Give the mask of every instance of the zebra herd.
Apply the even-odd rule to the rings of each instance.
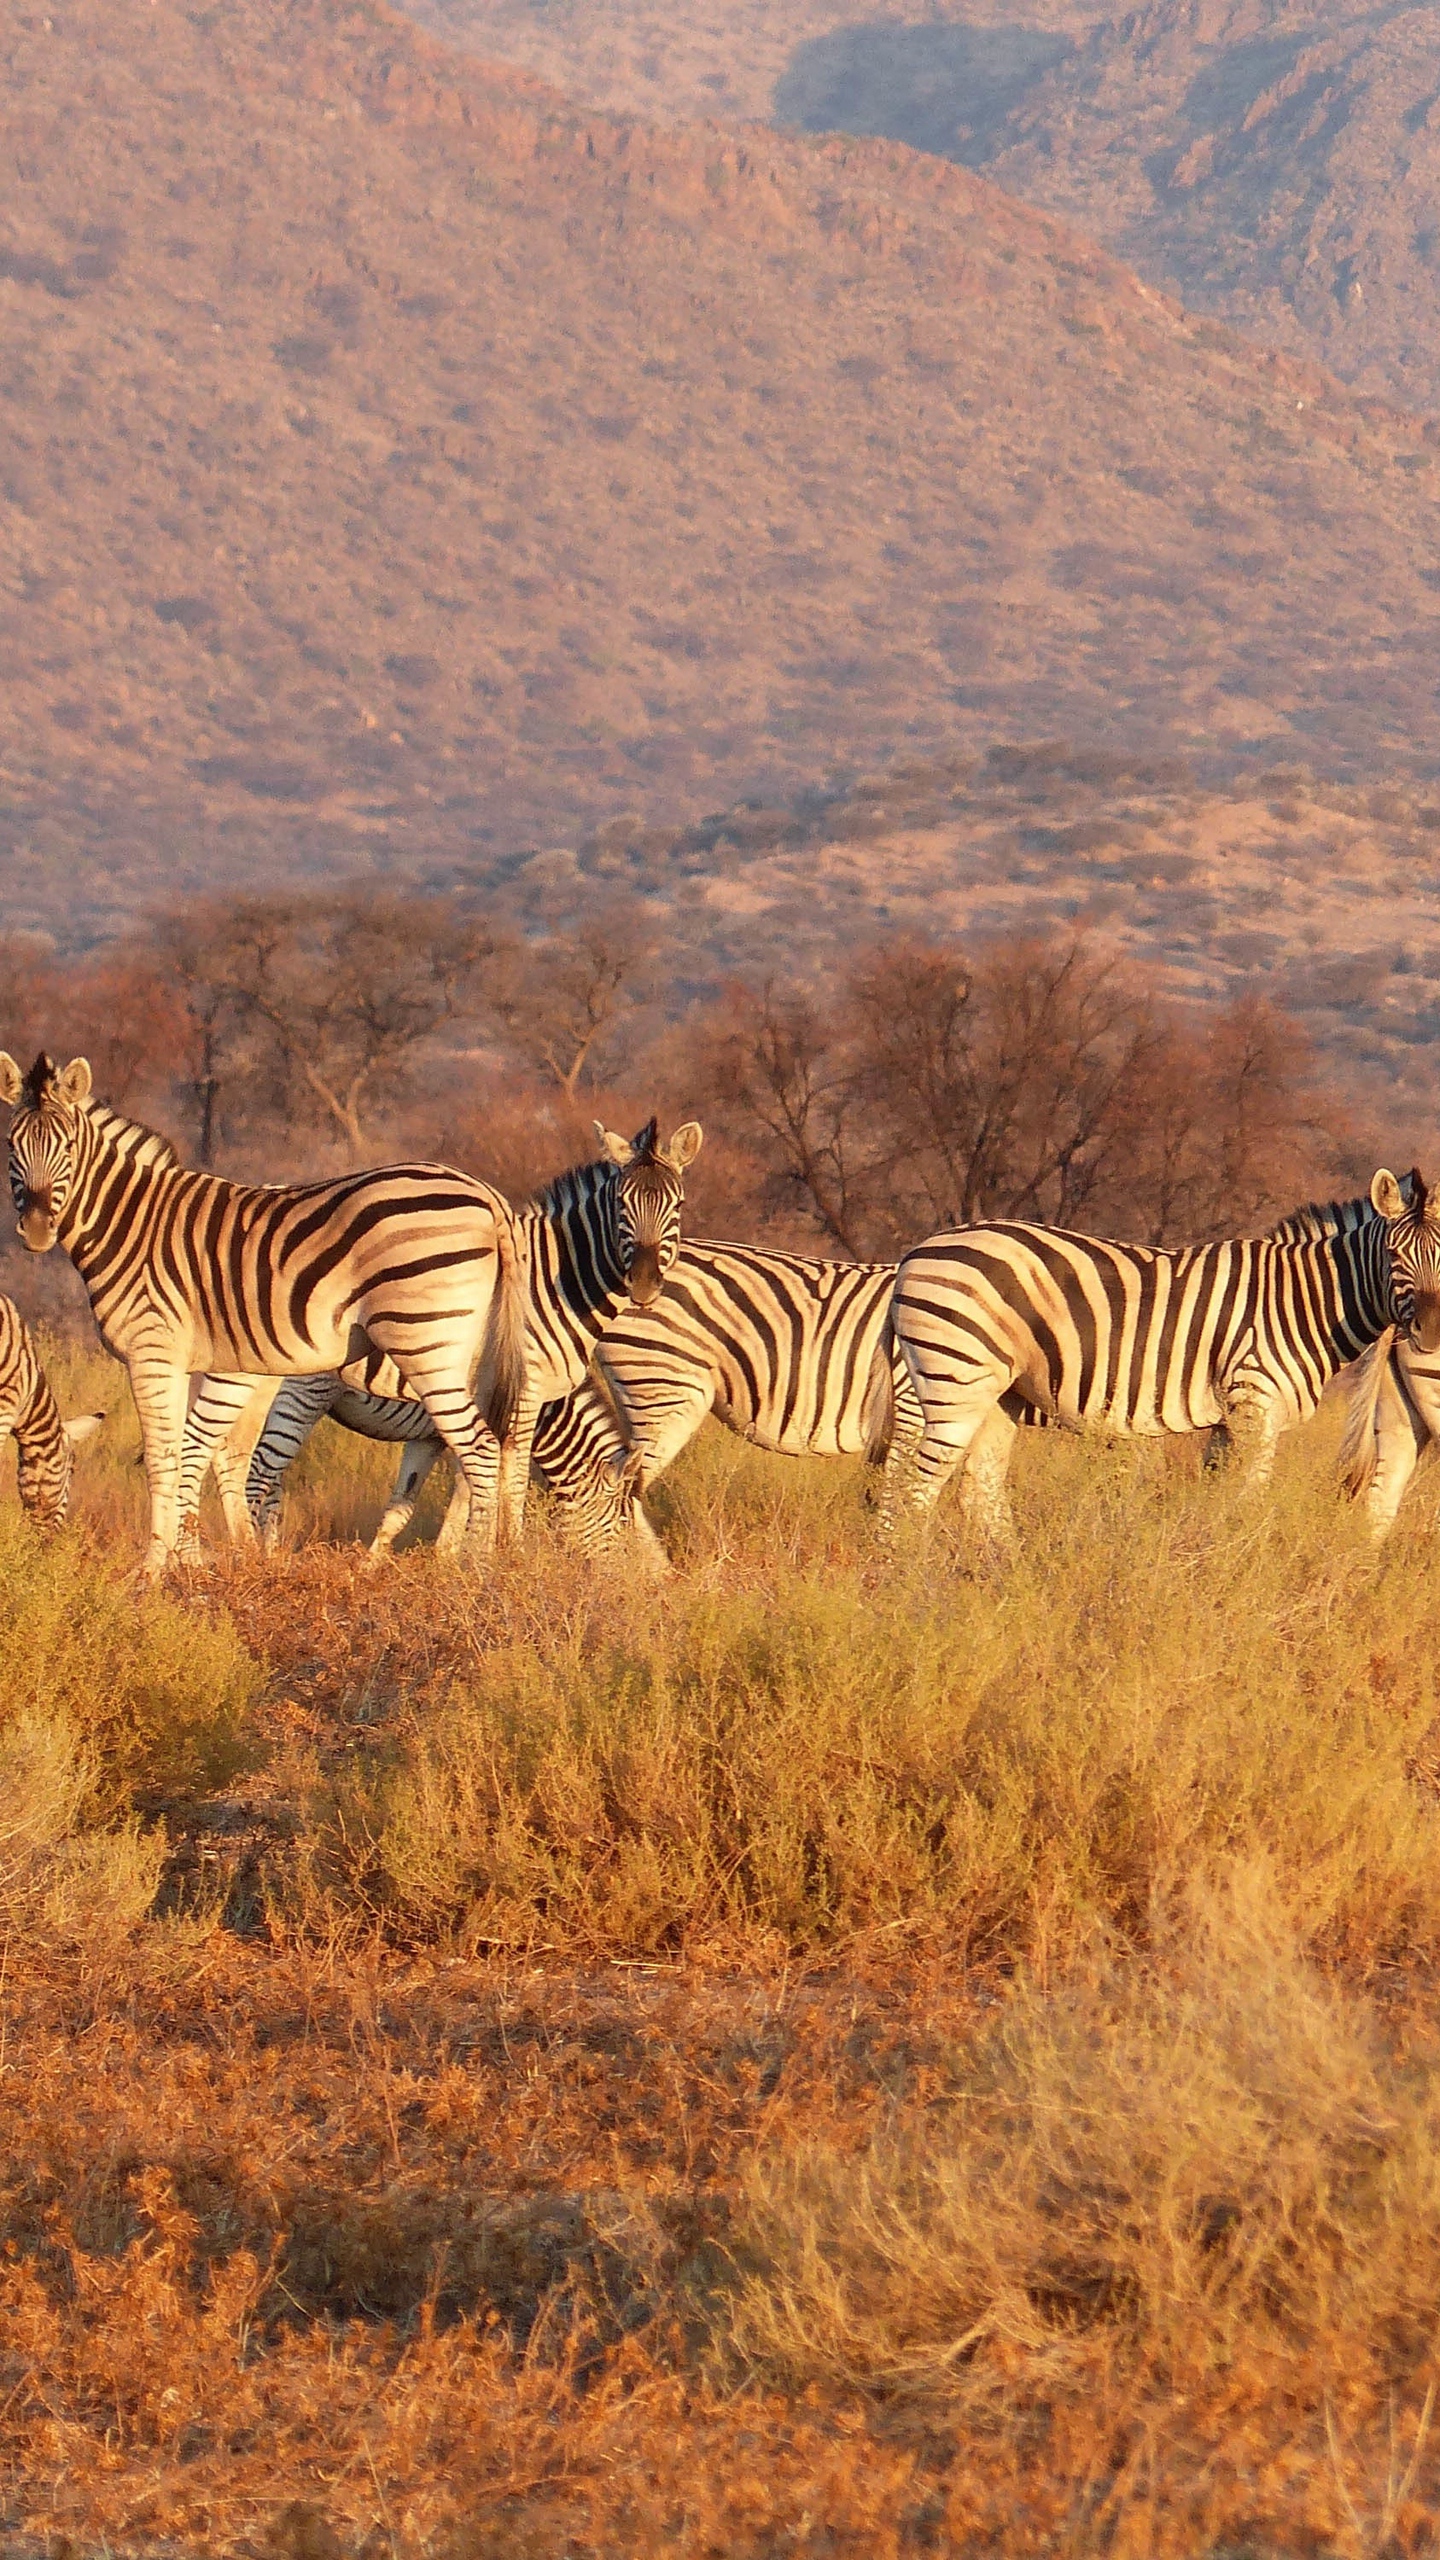
[[[663,1568],[642,1497],[709,1415],[777,1453],[863,1457],[883,1468],[882,1518],[890,1532],[928,1511],[961,1468],[969,1522],[996,1549],[1011,1543],[1006,1474],[1017,1428],[1046,1423],[1134,1436],[1205,1431],[1236,1445],[1253,1480],[1267,1479],[1279,1434],[1314,1411],[1329,1381],[1354,1363],[1342,1473],[1383,1532],[1440,1420],[1440,1206],[1419,1177],[1377,1172],[1367,1198],[1298,1213],[1265,1235],[1190,1248],[1131,1246],[1020,1222],[983,1223],[926,1238],[894,1265],[844,1263],[680,1237],[685,1173],[702,1141],[691,1121],[662,1146],[654,1119],[631,1141],[597,1126],[601,1152],[517,1210],[494,1187],[445,1165],[409,1163],[294,1187],[247,1186],[183,1167],[166,1141],[95,1099],[85,1059],[60,1069],[43,1053],[28,1072],[0,1054],[0,1095],[13,1106],[9,1169],[21,1239],[36,1253],[60,1244],[82,1275],[102,1340],[126,1364],[142,1430],[150,1509],[149,1573],[194,1541],[203,1478],[213,1464],[229,1533],[275,1538],[284,1472],[321,1415],[402,1448],[401,1475],[375,1544],[388,1551],[442,1451],[457,1473],[441,1543],[481,1551],[519,1530],[532,1465],[592,1553],[623,1544]],[[18,1316],[0,1300],[0,1438],[13,1429],[21,1451],[21,1496],[38,1519],[62,1515],[76,1425],[63,1426]]]

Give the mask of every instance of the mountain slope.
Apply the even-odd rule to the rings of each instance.
[[[1219,759],[1276,748],[1339,766],[1440,762],[1434,671],[1440,577],[1435,450],[1417,425],[1191,321],[1105,256],[971,175],[886,145],[644,131],[572,111],[517,76],[456,63],[380,10],[315,0],[190,12],[170,0],[78,0],[62,19],[8,23],[0,136],[15,177],[0,230],[0,496],[5,506],[0,827],[9,919],[82,937],[106,930],[159,889],[500,855],[630,809],[663,817],[895,754],[1058,730],[1187,744]]]
[[[1121,23],[1096,30],[1085,45],[1036,81],[984,160],[997,181],[1086,225],[1145,273],[1271,343],[1310,350],[1356,386],[1430,410],[1440,406],[1440,24],[1430,8],[1289,5],[1288,0],[1156,0]]]
[[[1403,0],[1155,0],[1136,11],[1098,10],[1086,0],[1031,0],[1020,19],[986,1],[935,0],[901,18],[880,13],[873,0],[586,0],[537,10],[532,0],[411,0],[412,14],[449,38],[524,64],[566,90],[613,109],[665,117],[766,117],[807,130],[888,136],[984,170],[1018,195],[1073,219],[1155,283],[1268,343],[1312,354],[1360,389],[1432,410],[1440,408],[1440,29],[1434,11]]]

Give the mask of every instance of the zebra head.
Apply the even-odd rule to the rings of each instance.
[[[1375,1174],[1370,1191],[1371,1205],[1386,1223],[1392,1319],[1414,1349],[1428,1354],[1440,1348],[1440,1195],[1430,1195],[1418,1169],[1412,1171],[1404,1187],[1388,1169]]]
[[[9,1145],[10,1181],[21,1239],[32,1252],[46,1252],[54,1245],[74,1177],[81,1117],[92,1090],[91,1067],[82,1056],[61,1069],[42,1051],[26,1076],[8,1054],[0,1053],[0,1099],[14,1106]]]
[[[632,1301],[644,1307],[652,1303],[659,1293],[680,1249],[685,1170],[699,1152],[704,1132],[698,1122],[683,1123],[665,1147],[658,1144],[658,1121],[654,1116],[632,1142],[595,1123],[603,1160],[618,1170],[613,1195],[616,1255]]]

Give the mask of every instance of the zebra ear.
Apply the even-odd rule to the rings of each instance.
[[[23,1075],[16,1061],[7,1053],[0,1053],[0,1101],[13,1106],[19,1102],[24,1082]]]
[[[1401,1186],[1392,1172],[1382,1168],[1374,1175],[1370,1189],[1371,1205],[1381,1217],[1392,1222],[1405,1214],[1405,1201]]]
[[[601,1158],[617,1166],[625,1166],[631,1162],[633,1152],[631,1142],[614,1131],[607,1130],[602,1122],[595,1120],[594,1125]]]
[[[703,1127],[696,1121],[689,1121],[678,1128],[662,1152],[675,1170],[683,1174],[699,1153],[703,1140]]]
[[[83,1104],[89,1099],[93,1089],[92,1071],[88,1060],[83,1057],[76,1057],[55,1078],[54,1089],[60,1099],[68,1103]]]
[[[79,1445],[93,1436],[103,1427],[106,1417],[103,1411],[68,1419],[64,1425],[65,1435],[73,1446]]]

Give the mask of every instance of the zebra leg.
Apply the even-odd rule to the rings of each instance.
[[[409,1392],[424,1405],[437,1436],[443,1441],[464,1478],[469,1498],[463,1547],[475,1556],[492,1553],[496,1541],[501,1446],[476,1405],[470,1389],[468,1367],[456,1367],[448,1357],[416,1351],[401,1339],[389,1338],[390,1327],[372,1326],[372,1340],[394,1358]]]
[[[412,1521],[419,1494],[442,1453],[443,1444],[434,1438],[404,1443],[394,1491],[367,1553],[373,1558],[389,1557],[397,1540]],[[458,1475],[441,1536],[441,1544],[462,1496],[468,1510],[468,1490],[463,1476]],[[455,1534],[449,1539],[447,1551],[458,1544],[463,1533],[463,1520],[458,1518]]]
[[[722,1422],[728,1419],[724,1411],[714,1407],[714,1378],[703,1378],[681,1392],[667,1386],[664,1410],[646,1413],[642,1392],[611,1380],[605,1365],[602,1345],[598,1363],[614,1394],[616,1406],[629,1438],[629,1453],[624,1463],[625,1480],[639,1497],[649,1490],[689,1443],[713,1408]]]
[[[998,1428],[1008,1420],[998,1409],[1003,1382],[988,1378],[971,1381],[958,1391],[942,1380],[921,1375],[914,1379],[924,1418],[919,1437],[898,1441],[885,1465],[880,1512],[881,1533],[892,1538],[902,1514],[920,1520],[933,1512],[951,1478],[969,1456],[973,1444],[995,1416],[994,1435],[975,1496],[982,1513],[1009,1518],[1003,1483],[1013,1435]]]
[[[998,1562],[1013,1557],[1017,1541],[1008,1491],[1008,1470],[1017,1432],[1017,1423],[996,1404],[982,1422],[970,1442],[962,1485],[962,1516],[982,1551]]]
[[[143,1564],[144,1577],[152,1581],[164,1573],[176,1552],[178,1543],[180,1470],[187,1415],[189,1376],[185,1370],[164,1364],[159,1358],[141,1356],[129,1367],[130,1383],[140,1422],[150,1508],[150,1537]]]
[[[339,1374],[333,1371],[285,1379],[279,1383],[260,1436],[252,1450],[244,1486],[245,1503],[253,1529],[267,1553],[273,1553],[278,1545],[284,1475],[317,1424],[330,1413],[340,1392]]]
[[[1267,1489],[1272,1478],[1277,1447],[1287,1417],[1269,1399],[1242,1391],[1227,1403],[1224,1425],[1240,1467],[1243,1487],[1248,1492],[1261,1492]]]
[[[213,1466],[229,1541],[237,1545],[252,1543],[253,1529],[244,1497],[244,1462],[275,1390],[276,1381],[252,1374],[208,1375],[202,1378],[188,1415],[182,1449],[179,1494],[180,1551],[190,1558],[199,1554],[199,1505],[207,1466]]]
[[[503,1543],[518,1544],[522,1535],[525,1499],[528,1488],[532,1450],[540,1407],[538,1387],[528,1380],[516,1413],[510,1436],[501,1448],[498,1491],[499,1531]]]

